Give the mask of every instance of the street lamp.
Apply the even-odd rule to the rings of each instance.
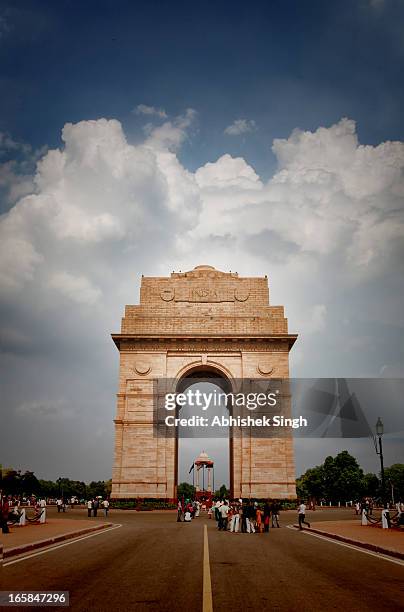
[[[379,449],[377,449],[377,444],[375,439],[375,446],[376,452],[380,457],[381,472],[382,488],[382,499],[383,507],[386,508],[387,506],[386,502],[385,489],[385,478],[383,456],[382,441],[382,437],[384,432],[384,428],[383,423],[379,416],[375,427],[376,431],[376,435],[378,438],[379,445]]]

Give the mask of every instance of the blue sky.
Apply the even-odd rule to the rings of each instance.
[[[404,377],[404,120],[404,5],[400,0],[281,1],[230,3],[66,1],[3,1],[0,8],[0,212],[0,295],[0,365],[3,372],[1,409],[7,417],[0,433],[1,462],[30,469],[45,477],[108,478],[111,470],[118,356],[108,334],[118,331],[124,305],[137,303],[140,275],[166,276],[172,271],[207,264],[245,276],[269,276],[271,305],[284,304],[290,331],[300,335],[291,355],[292,377]],[[326,448],[299,442],[296,454],[298,472],[324,459]],[[369,441],[355,448],[367,469],[377,470],[377,458]],[[385,449],[388,462],[404,461],[401,440]],[[70,453],[72,439],[81,453]]]

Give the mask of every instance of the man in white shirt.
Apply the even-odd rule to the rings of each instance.
[[[220,515],[219,509],[222,503],[220,500],[217,500],[214,507],[215,517],[215,519],[219,525]]]
[[[102,503],[103,505],[105,517],[109,516],[108,515],[109,507],[109,502],[106,498]]]
[[[305,521],[306,506],[303,502],[299,505],[298,510],[298,515],[299,529],[301,530],[303,529],[302,525],[304,524],[308,526],[310,529],[310,523]]]
[[[227,526],[227,518],[229,510],[229,507],[226,500],[219,508],[219,524],[218,529],[221,530],[225,530],[226,532]]]

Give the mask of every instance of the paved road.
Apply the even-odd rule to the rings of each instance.
[[[148,610],[190,610],[197,612],[202,611],[204,526],[207,526],[213,605],[213,610],[322,610],[326,609],[365,610],[404,610],[404,567],[370,555],[287,528],[293,516],[283,513],[283,527],[261,535],[223,533],[216,530],[214,521],[201,516],[190,524],[176,523],[174,514],[114,512],[109,519],[123,526],[116,529],[4,567],[0,578],[2,590],[69,590],[72,610]],[[75,511],[68,516],[82,516],[82,512]],[[328,511],[321,515],[322,520],[329,516]],[[340,515],[352,518],[351,512]]]

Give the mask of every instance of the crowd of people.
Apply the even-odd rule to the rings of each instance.
[[[0,526],[2,533],[9,533],[8,522],[15,522],[14,518],[19,516],[21,511],[22,506],[30,508],[37,512],[47,507],[47,505],[56,505],[58,513],[65,513],[68,508],[79,503],[76,498],[66,499],[62,497],[55,499],[45,499],[44,497],[38,498],[34,496],[27,498],[23,498],[20,496],[15,496],[2,494],[0,490]],[[102,510],[106,518],[109,511],[110,503],[108,499],[103,499],[98,497],[90,499],[86,502],[88,517],[97,517],[98,510]]]
[[[104,511],[104,516],[106,517],[108,516],[109,508],[110,504],[108,499],[93,498],[87,501],[87,511],[88,517],[93,517],[91,516],[97,517],[99,508]]]
[[[264,533],[269,532],[270,527],[275,528],[279,528],[280,503],[276,500],[268,500],[263,504],[251,500],[245,501],[241,499],[231,501],[225,499],[214,501],[210,504],[204,505],[198,500],[190,501],[192,500],[178,501],[177,514],[177,522],[190,522],[200,514],[201,508],[205,508],[210,518],[216,519],[218,531],[223,531],[247,533]]]
[[[27,499],[23,499],[19,496],[5,495],[0,492],[0,521],[2,533],[9,533],[8,523],[9,521],[14,522],[19,517],[22,504],[32,508],[37,512],[46,507],[46,500],[43,498],[37,498],[33,496]]]

